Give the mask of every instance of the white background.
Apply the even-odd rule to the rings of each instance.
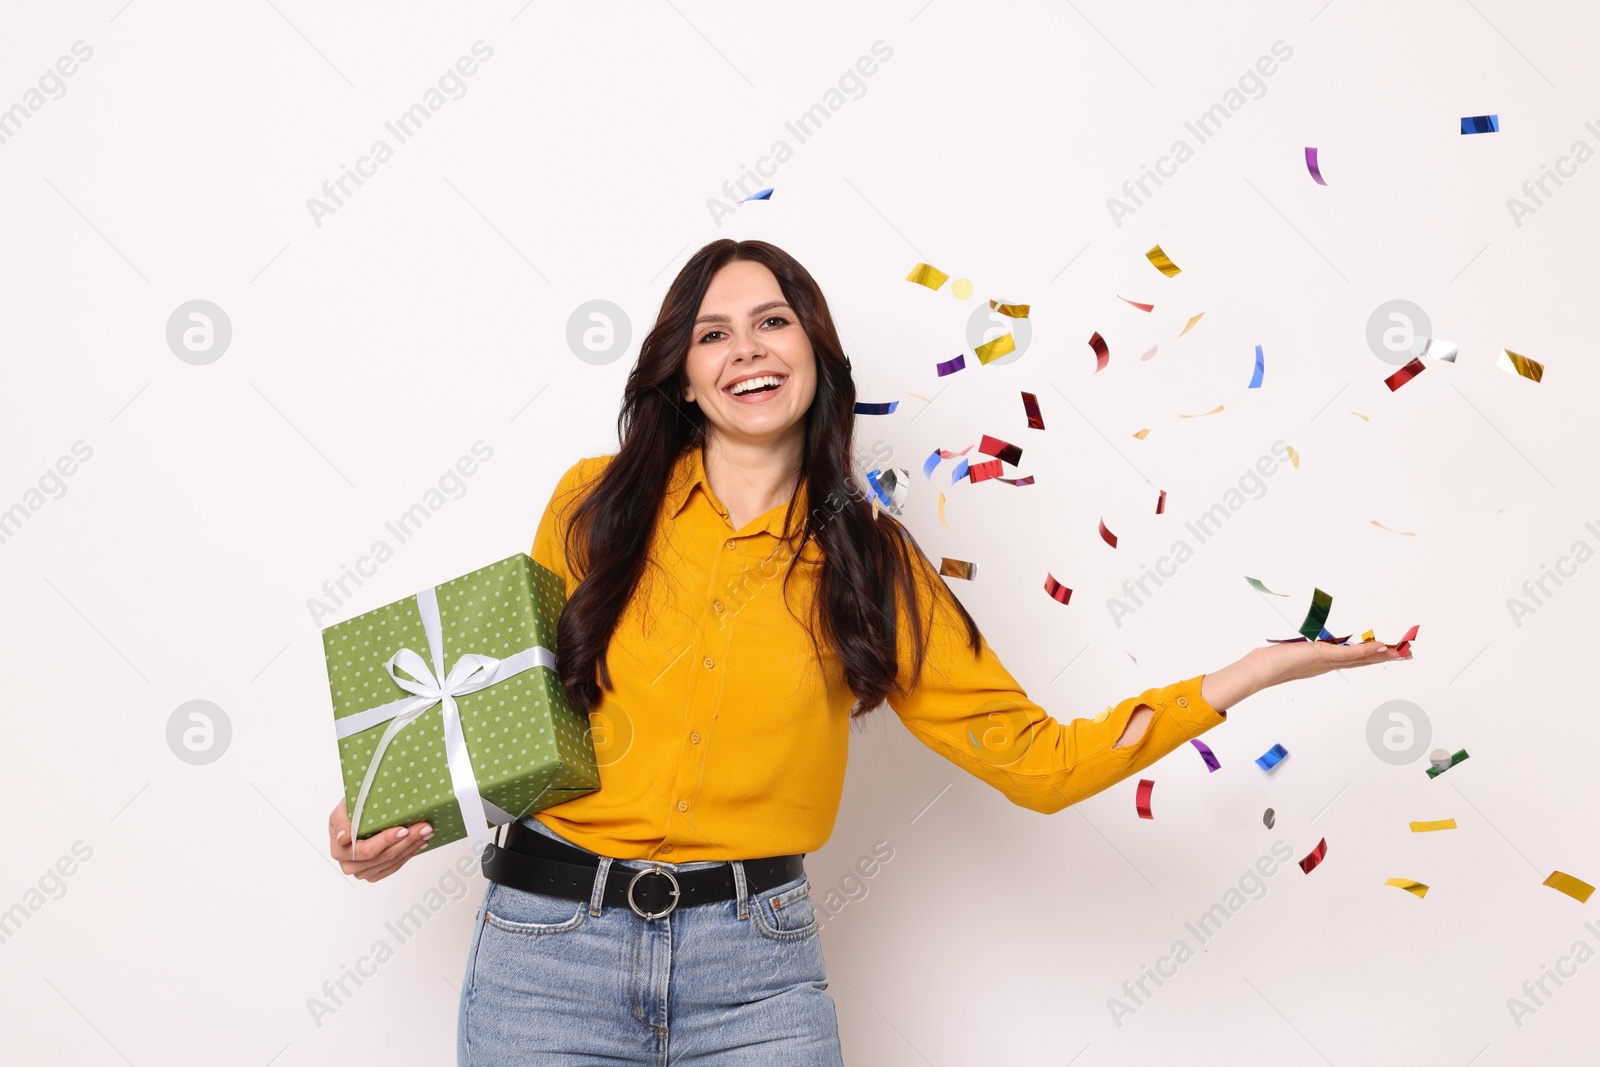
[[[1600,882],[1591,753],[1600,739],[1582,673],[1600,565],[1586,565],[1518,627],[1505,604],[1595,522],[1592,322],[1600,164],[1589,163],[1517,227],[1505,202],[1600,120],[1591,52],[1600,17],[1579,3],[997,3],[465,5],[113,2],[9,7],[0,41],[0,107],[11,107],[79,39],[94,55],[0,149],[4,206],[0,508],[11,508],[80,439],[94,455],[0,547],[6,675],[0,910],[20,902],[79,840],[93,852],[0,946],[7,1057],[44,1065],[453,1063],[457,1001],[480,877],[319,1026],[306,1003],[438,883],[463,845],[421,858],[378,886],[344,879],[326,853],[325,819],[340,787],[319,634],[306,605],[480,438],[494,456],[337,614],[344,618],[528,547],[555,478],[578,457],[612,451],[619,389],[670,279],[695,248],[719,236],[768,238],[806,263],[828,295],[866,400],[900,400],[895,415],[858,420],[858,447],[883,438],[915,476],[906,518],[929,554],[979,562],[978,580],[957,590],[1027,692],[1064,720],[1228,663],[1268,637],[1293,636],[1315,586],[1333,593],[1333,632],[1421,630],[1413,662],[1297,683],[1251,697],[1206,737],[1223,766],[1211,775],[1187,744],[1153,767],[1156,819],[1135,817],[1133,778],[1051,818],[1024,811],[915,742],[886,707],[857,735],[835,835],[807,864],[820,895],[882,839],[896,854],[822,933],[847,1059],[854,1064],[1527,1064],[1583,1053],[1600,967],[1590,961],[1518,1026],[1506,1001],[1589,933],[1600,912],[1540,884],[1555,869]],[[1132,1016],[1115,1023],[1107,1002],[1178,939],[1280,838],[1298,859],[1325,837],[1328,859],[1308,876],[1290,862]],[[1300,453],[1121,628],[1105,603],[1280,439]],[[336,213],[315,224],[306,205],[481,38],[494,57]],[[1461,353],[1391,393],[1364,333],[1374,307],[1414,300]],[[1035,486],[959,485],[941,527],[920,460],[985,433],[1020,443]],[[1393,698],[1422,706],[1437,745],[1473,756],[1438,780],[1376,759],[1365,738],[1372,709]],[[932,365],[961,351],[971,309],[990,297],[1032,304],[1033,343],[1022,359],[938,379]],[[632,350],[605,367],[579,361],[565,343],[569,313],[598,297],[628,310]],[[180,362],[164,340],[171,311],[200,297],[226,310],[234,340],[210,366]],[[216,701],[233,725],[223,758],[193,767],[168,751],[168,716],[190,699]],[[805,145],[784,129],[880,39],[894,54]],[[1278,40],[1294,54],[1206,145],[1184,131]],[[716,225],[705,203],[782,137],[796,152],[771,181],[777,192]],[[1118,228],[1105,201],[1182,136],[1196,155]],[[966,302],[902,280],[923,259],[978,287]],[[1540,385],[1495,369],[1506,347],[1547,364]],[[1501,133],[1461,137],[1460,116],[1498,113]],[[1038,392],[1047,430],[1024,429],[1020,389]],[[1158,240],[1184,271],[1168,280],[1142,257]],[[1076,590],[1066,608],[1041,593],[1047,570]],[[1251,761],[1276,742],[1292,756],[1269,776]],[[1454,817],[1458,830],[1414,835],[1408,822]],[[1267,355],[1264,387],[1246,390],[1256,343]],[[1086,339],[1097,330],[1113,355],[1098,375]],[[1320,147],[1324,188],[1306,174],[1304,146]],[[1394,876],[1430,884],[1425,900],[1383,884]]]

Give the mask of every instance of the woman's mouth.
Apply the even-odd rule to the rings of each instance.
[[[787,375],[772,374],[743,380],[725,389],[725,394],[735,401],[745,404],[759,404],[767,401],[782,390],[787,381]]]

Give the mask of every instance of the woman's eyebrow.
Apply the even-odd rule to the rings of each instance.
[[[749,315],[753,316],[776,307],[789,307],[784,300],[774,300],[758,305],[750,310]],[[695,321],[696,326],[703,322],[724,323],[729,321],[728,316],[717,313],[708,313],[699,316]]]

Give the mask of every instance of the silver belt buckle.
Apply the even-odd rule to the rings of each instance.
[[[642,868],[629,880],[627,892],[627,901],[634,912],[649,921],[666,916],[676,908],[680,894],[678,882],[671,872],[658,866]],[[652,913],[642,910],[634,899],[634,886],[645,874],[656,874],[666,877],[671,885],[671,900],[667,907],[660,912]]]

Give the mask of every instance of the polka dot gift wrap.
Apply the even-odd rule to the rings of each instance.
[[[535,667],[484,689],[456,697],[478,789],[484,799],[516,817],[598,789],[600,782],[587,718],[570,707],[554,670]],[[435,586],[446,671],[465,653],[505,658],[536,645],[555,651],[556,626],[566,598],[562,579],[523,553]],[[390,827],[426,821],[436,830],[425,850],[466,837],[466,829],[450,781],[440,707],[436,705],[397,732],[381,762],[364,807],[359,832],[363,838]],[[322,632],[335,720],[410,696],[385,672],[385,662],[402,647],[412,649],[431,665],[429,647],[414,595],[327,627]],[[385,724],[379,724],[338,741],[348,810],[353,812],[360,787]]]

